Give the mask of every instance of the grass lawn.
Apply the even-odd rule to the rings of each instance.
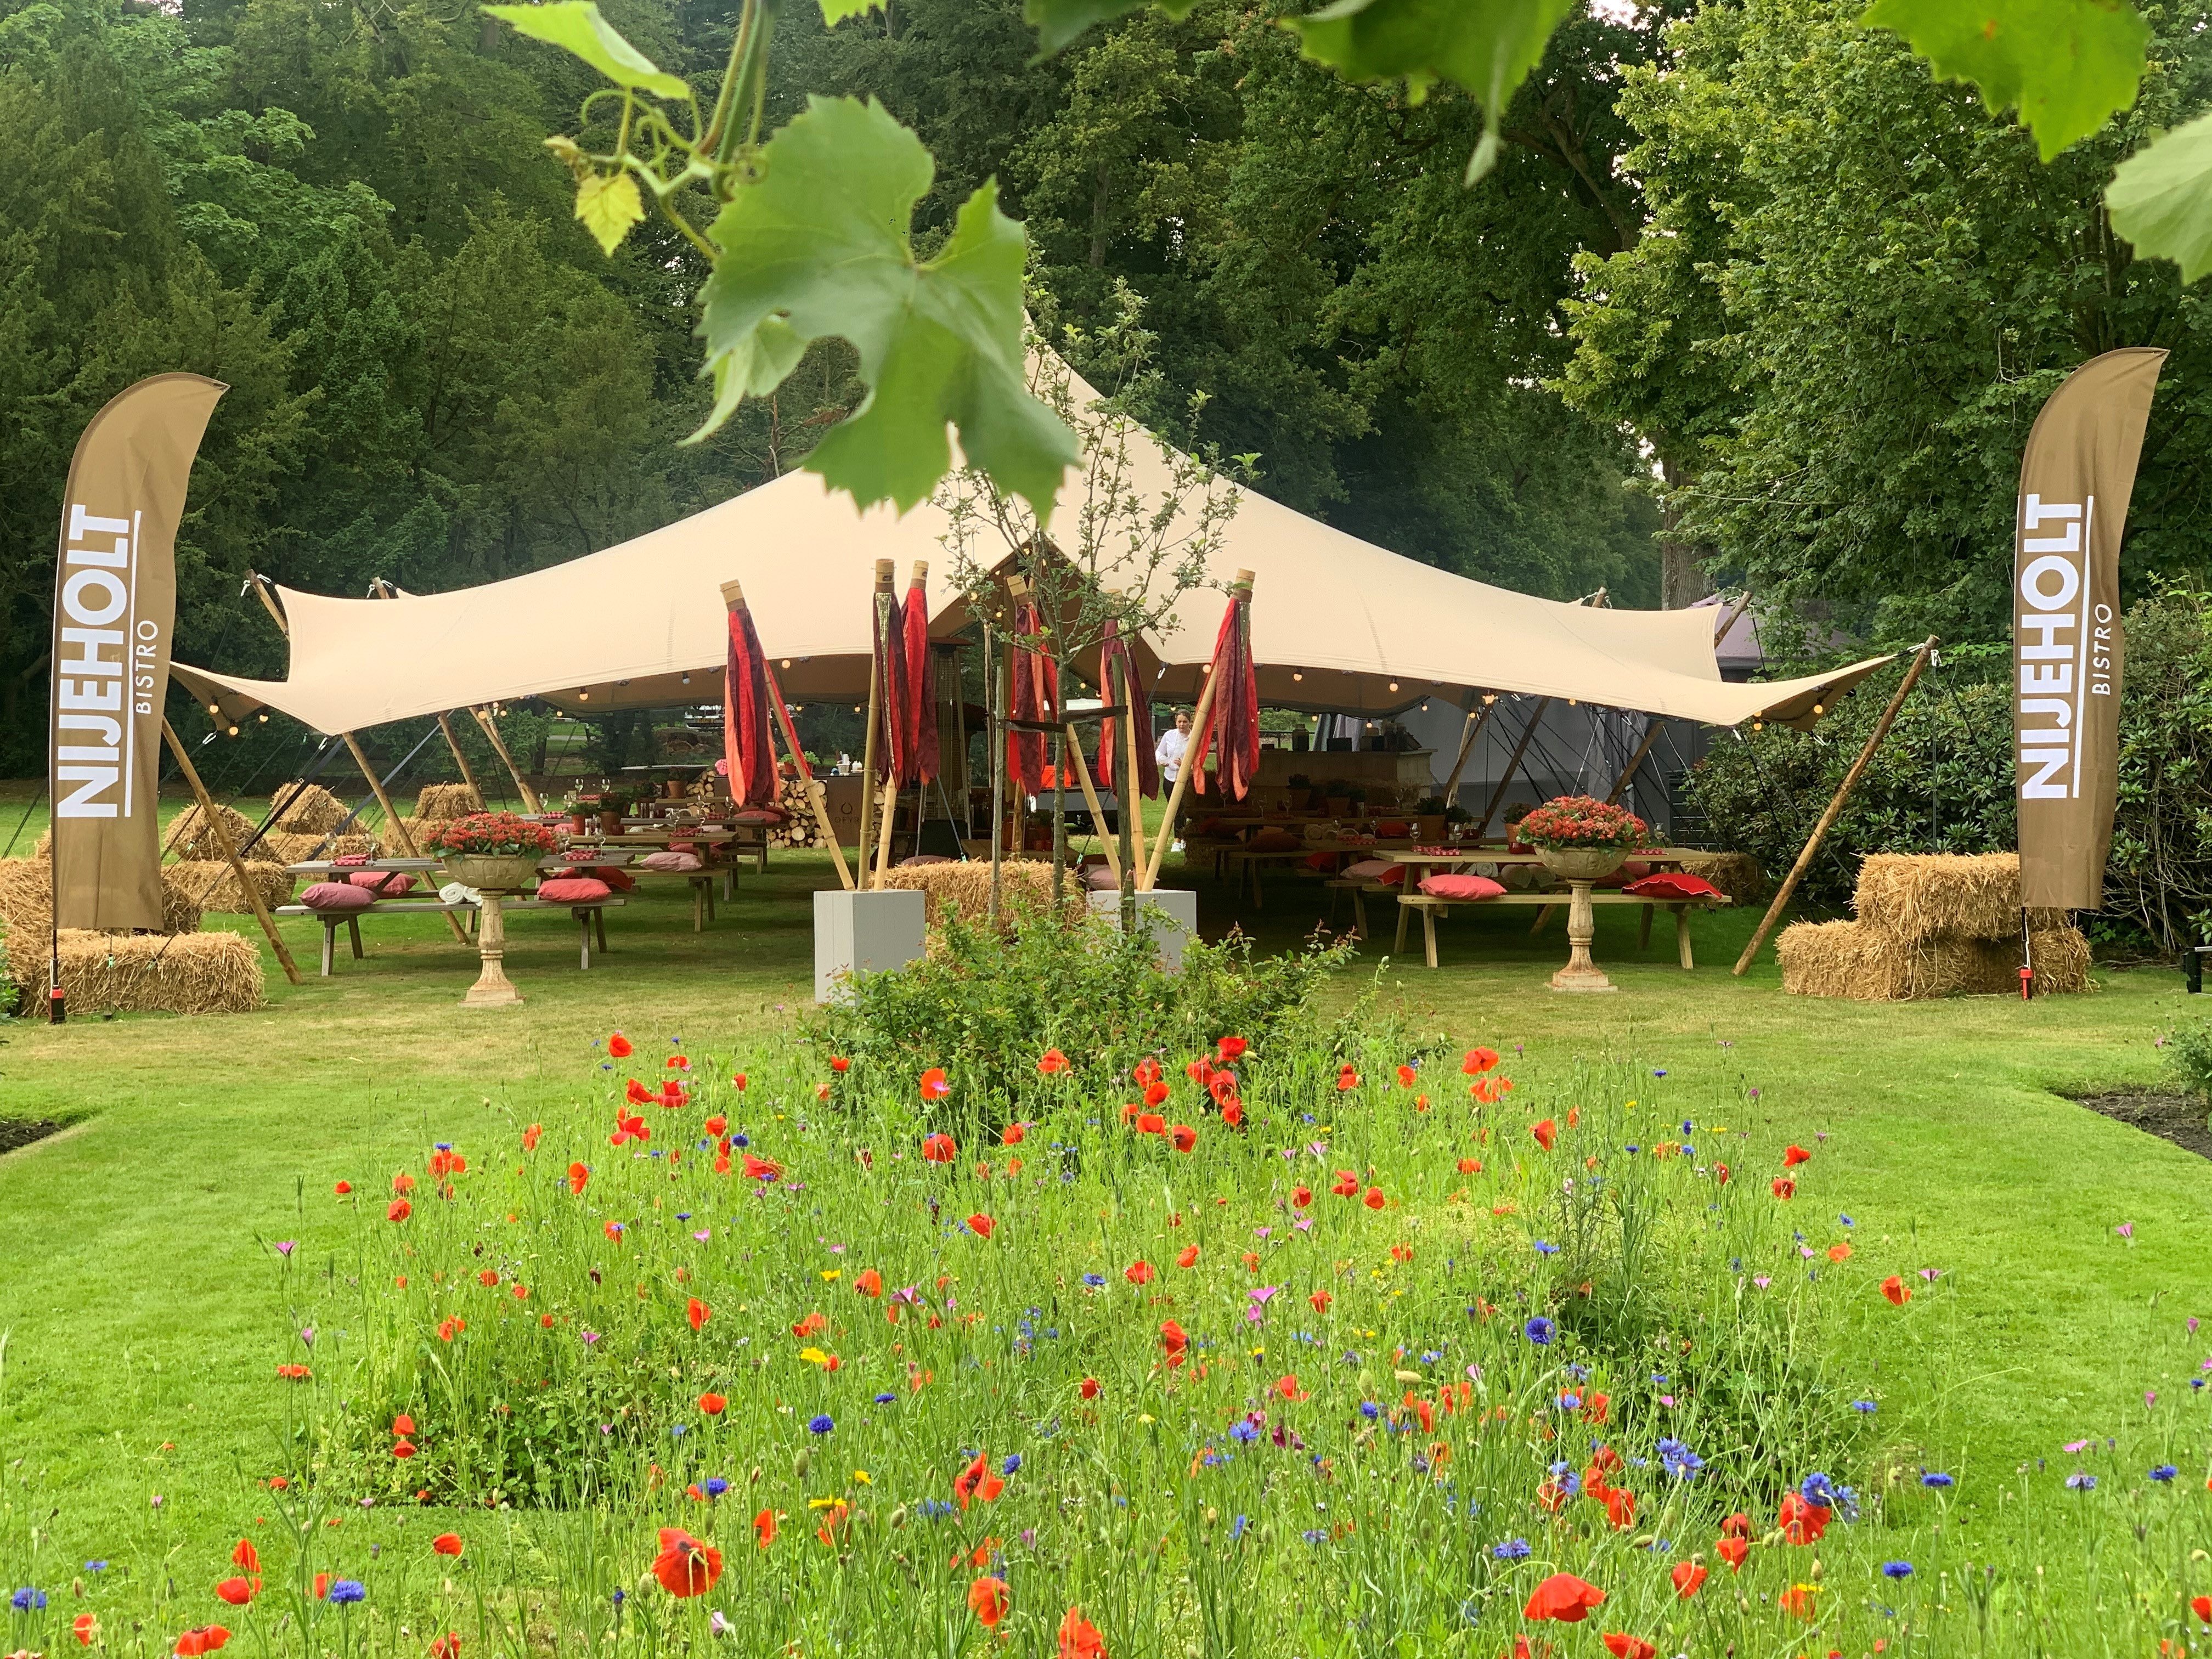
[[[252,1016],[0,1024],[0,1117],[76,1120],[71,1130],[0,1159],[0,1437],[8,1505],[46,1528],[66,1555],[221,1535],[281,1427],[269,1377],[283,1313],[268,1242],[298,1238],[311,1256],[343,1231],[329,1194],[342,1176],[375,1190],[437,1138],[483,1146],[590,1085],[594,1040],[618,1026],[646,1046],[680,1035],[695,1053],[744,1055],[800,1016],[811,998],[811,890],[828,876],[819,857],[782,854],[696,936],[684,888],[663,886],[610,916],[611,953],[583,975],[564,913],[513,919],[507,966],[529,1000],[519,1009],[473,1012],[458,1005],[475,968],[431,915],[369,921],[368,959],[315,979],[316,927],[287,926],[308,982],[292,989],[270,962],[270,1006]],[[2053,1091],[2155,1082],[2154,1036],[2189,1012],[2172,970],[2101,971],[2095,994],[2031,1004],[1995,998],[1892,1007],[1784,998],[1771,955],[1741,981],[1727,972],[1754,918],[1728,915],[1698,922],[1699,969],[1680,973],[1663,938],[1639,960],[1626,909],[1601,915],[1595,955],[1622,988],[1613,997],[1559,997],[1544,984],[1565,947],[1558,930],[1531,940],[1525,912],[1450,917],[1441,971],[1391,966],[1382,985],[1423,1028],[1503,1049],[1521,1088],[1509,1120],[1583,1055],[1636,1059],[1668,1115],[1753,1133],[1742,1163],[1757,1180],[1786,1139],[1814,1148],[1795,1204],[1825,1239],[1848,1208],[1861,1241],[1911,1239],[1911,1255],[1950,1274],[1953,1358],[1921,1419],[1884,1427],[1919,1455],[1994,1476],[2119,1420],[2146,1384],[2129,1358],[2150,1324],[2211,1311],[2212,1164],[2081,1109]],[[1313,924],[1318,890],[1279,882],[1253,927],[1266,945],[1288,946]],[[1365,985],[1374,954],[1336,988],[1347,999]],[[1915,1365],[1917,1349],[1876,1347],[1882,1364]],[[1229,919],[1209,889],[1206,931]],[[1891,1342],[1869,1315],[1864,1340]]]

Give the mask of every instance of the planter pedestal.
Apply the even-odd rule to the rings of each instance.
[[[482,967],[479,978],[463,998],[464,1006],[500,1006],[520,1004],[525,999],[503,971],[504,932],[501,890],[481,889],[477,940]]]
[[[1197,934],[1197,894],[1188,890],[1155,889],[1136,894],[1137,925],[1158,948],[1164,969],[1170,974],[1182,972],[1186,942]],[[1089,891],[1087,900],[1091,911],[1120,926],[1121,895],[1118,890]]]
[[[1589,948],[1595,935],[1595,913],[1590,900],[1592,882],[1573,879],[1570,884],[1572,896],[1569,913],[1568,933],[1571,951],[1569,962],[1551,978],[1550,984],[1555,991],[1586,993],[1611,992],[1619,989],[1593,962]]]
[[[848,993],[842,982],[850,974],[894,969],[922,957],[926,950],[926,896],[918,890],[886,890],[851,891],[831,890],[814,893],[814,944],[815,995],[817,1004],[842,1000]]]

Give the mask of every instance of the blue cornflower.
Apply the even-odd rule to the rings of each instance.
[[[672,1426],[672,1437],[681,1437],[687,1431],[688,1425],[678,1424]]]
[[[1096,1288],[1103,1286],[1106,1282],[1104,1275],[1095,1273],[1086,1273],[1082,1277],[1082,1281],[1086,1286]]]
[[[750,1146],[749,1137],[741,1132],[730,1136],[731,1145],[740,1149]]]
[[[1570,1392],[1562,1392],[1558,1395],[1555,1402],[1558,1409],[1570,1413],[1579,1409],[1582,1403],[1581,1395]]]
[[[1691,1120],[1684,1120],[1681,1124],[1681,1132],[1686,1137],[1693,1132],[1693,1125]]]
[[[2065,1484],[2068,1489],[2083,1492],[2094,1491],[2097,1484],[2097,1476],[2078,1470],[2066,1477]]]
[[[1302,1534],[1303,1540],[1310,1545],[1317,1546],[1328,1542],[1328,1534],[1325,1529],[1318,1528],[1309,1528]]]
[[[1926,1487],[1938,1489],[1948,1489],[1955,1485],[1954,1478],[1948,1474],[1937,1472],[1923,1472],[1921,1477],[1921,1484]]]
[[[951,1500],[921,1499],[917,1507],[923,1518],[933,1519],[942,1518],[953,1513],[956,1506]]]
[[[817,1435],[825,1435],[832,1431],[835,1425],[834,1420],[828,1413],[816,1415],[810,1419],[807,1425],[810,1431]]]
[[[898,1397],[894,1392],[885,1391],[873,1395],[873,1403],[881,1404],[896,1403]]]
[[[1626,1153],[1632,1156],[1638,1154],[1640,1151],[1640,1146],[1637,1144],[1627,1144],[1624,1149]]]
[[[2176,1466],[2162,1463],[2148,1471],[2148,1479],[2161,1483],[2172,1482],[2178,1475],[2179,1471]]]
[[[1531,1342],[1540,1346],[1547,1346],[1553,1341],[1556,1334],[1556,1326],[1553,1321],[1547,1316],[1536,1316],[1527,1321],[1524,1326],[1524,1336]]]
[[[1825,1474],[1815,1472],[1806,1476],[1799,1488],[1800,1495],[1806,1503],[1815,1507],[1830,1508],[1834,1506],[1836,1500],[1835,1487]]]
[[[1847,1214],[1839,1214],[1838,1218],[1841,1224],[1847,1228],[1855,1226],[1855,1219]]]
[[[1651,1374],[1651,1382],[1656,1386],[1662,1388],[1668,1386],[1669,1379],[1665,1374]]]
[[[611,1596],[612,1603],[616,1607],[619,1608],[626,1599],[626,1591],[619,1587],[612,1590]]]
[[[703,1484],[703,1489],[710,1498],[718,1498],[729,1490],[730,1483],[726,1478],[717,1476],[708,1478]]]
[[[1502,1560],[1516,1560],[1525,1559],[1531,1553],[1531,1545],[1524,1539],[1514,1538],[1492,1547],[1492,1553],[1495,1559]]]
[[[1586,1381],[1592,1372],[1589,1366],[1578,1363],[1569,1363],[1564,1368],[1566,1374],[1577,1382]]]
[[[1442,1360],[1443,1357],[1442,1351],[1432,1350],[1422,1352],[1419,1361],[1424,1364],[1434,1364]]]
[[[1911,1564],[1906,1561],[1894,1560],[1883,1563],[1881,1570],[1885,1577],[1893,1579],[1901,1579],[1911,1576],[1914,1571]]]
[[[366,1587],[358,1581],[341,1579],[331,1583],[325,1597],[331,1603],[343,1606],[359,1602],[366,1599]]]
[[[1231,1425],[1229,1431],[1230,1437],[1242,1443],[1249,1443],[1260,1438],[1260,1429],[1248,1419],[1242,1419]]]
[[[84,1570],[89,1572],[97,1573],[105,1571],[110,1564],[104,1559],[89,1560],[84,1563]]]
[[[1363,1417],[1371,1421],[1378,1418],[1381,1414],[1380,1408],[1376,1402],[1370,1401],[1364,1401],[1359,1403],[1358,1410]]]
[[[1230,1537],[1234,1541],[1241,1540],[1249,1525],[1249,1516],[1240,1513],[1234,1517]]]
[[[1582,1481],[1568,1462],[1562,1461],[1550,1466],[1549,1473],[1566,1497],[1572,1498],[1579,1495],[1582,1490]]]
[[[1668,1474],[1677,1480],[1690,1480],[1704,1468],[1704,1460],[1679,1438],[1662,1437],[1656,1443],[1662,1466]]]
[[[1534,1242],[1534,1248],[1538,1253],[1547,1256],[1558,1254],[1559,1247],[1543,1240],[1540,1239]]]
[[[1007,1455],[1002,1464],[1001,1474],[1005,1476],[1012,1476],[1021,1468],[1023,1462],[1022,1455],[1017,1452]]]
[[[46,1593],[33,1588],[26,1587],[16,1589],[9,1599],[12,1606],[19,1613],[44,1610],[47,1605]]]
[[[1878,1408],[1877,1402],[1870,1400],[1861,1400],[1851,1402],[1851,1409],[1863,1414],[1873,1414]]]

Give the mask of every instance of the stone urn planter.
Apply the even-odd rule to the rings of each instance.
[[[1610,992],[1617,989],[1591,957],[1590,946],[1595,936],[1595,916],[1590,897],[1593,883],[1615,872],[1627,859],[1628,848],[1616,846],[1586,848],[1537,848],[1542,864],[1556,876],[1570,883],[1571,894],[1567,929],[1571,950],[1569,963],[1551,978],[1551,987],[1557,991],[1588,993]]]
[[[534,886],[539,860],[535,854],[447,854],[441,860],[446,874],[453,880],[478,891],[481,896],[477,940],[482,966],[479,979],[464,997],[464,1006],[493,1006],[519,1004],[523,999],[503,969],[504,930],[501,901],[503,895]]]

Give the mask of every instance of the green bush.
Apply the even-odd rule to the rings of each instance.
[[[2202,1020],[2177,1027],[2163,1044],[2168,1071],[2185,1090],[2212,1103],[2212,1020]]]

